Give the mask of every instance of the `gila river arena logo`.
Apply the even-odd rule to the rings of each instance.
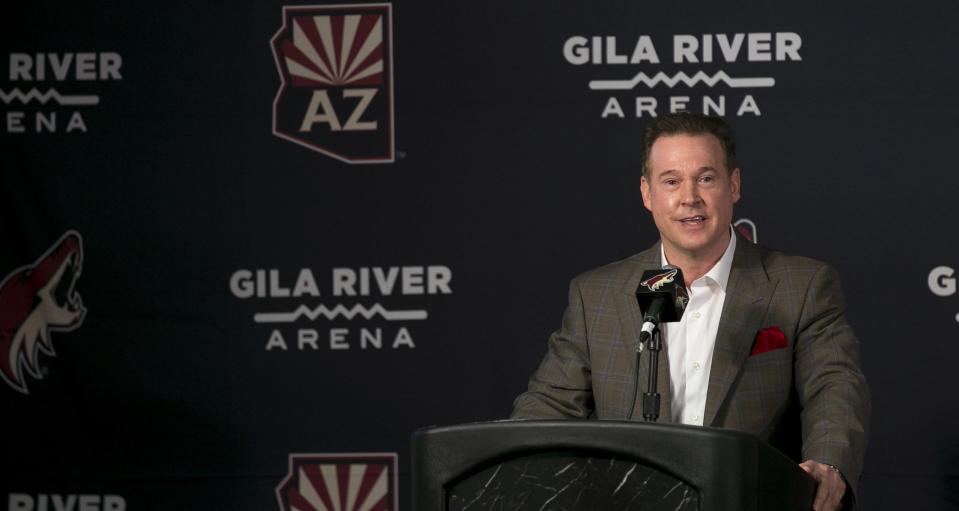
[[[689,111],[721,116],[762,116],[762,94],[777,85],[773,72],[781,66],[801,62],[802,37],[797,32],[752,32],[701,34],[674,34],[667,36],[644,34],[629,36],[572,35],[562,43],[562,56],[568,64],[586,70],[579,76],[589,76],[585,84],[593,97],[598,96],[604,99],[597,102],[597,112],[601,118],[646,118],[679,111]]]
[[[408,265],[404,266],[334,267],[323,271],[307,268],[284,270],[277,268],[243,268],[235,270],[229,278],[229,290],[234,297],[249,304],[253,322],[263,339],[263,351],[270,352],[407,350],[416,348],[415,328],[429,319],[428,306],[453,293],[453,273],[450,267],[443,265]]]

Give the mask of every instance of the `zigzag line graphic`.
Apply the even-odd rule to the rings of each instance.
[[[96,95],[61,95],[55,88],[51,88],[44,93],[35,88],[31,88],[27,93],[22,92],[19,88],[14,88],[9,94],[0,89],[0,98],[5,104],[9,104],[15,100],[19,100],[21,103],[26,104],[33,100],[37,100],[40,104],[45,104],[52,99],[61,105],[97,105],[100,98]]]
[[[331,309],[322,304],[312,309],[305,305],[301,305],[291,312],[261,313],[254,313],[254,323],[292,323],[303,317],[314,321],[321,316],[333,321],[338,315],[350,320],[357,316],[361,316],[366,319],[370,319],[377,314],[388,321],[419,320],[427,319],[427,310],[388,311],[381,304],[377,303],[368,308],[358,304],[349,309],[340,303]]]
[[[642,83],[651,89],[661,83],[671,88],[682,82],[690,88],[700,82],[712,87],[721,81],[733,88],[764,87],[773,87],[776,79],[769,77],[733,78],[723,71],[718,71],[712,77],[701,71],[691,76],[681,71],[671,77],[663,72],[658,72],[652,78],[640,71],[632,80],[593,80],[589,82],[589,88],[593,90],[630,90]]]

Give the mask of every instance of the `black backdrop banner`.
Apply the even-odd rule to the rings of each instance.
[[[587,269],[634,254],[657,241],[655,226],[639,200],[640,133],[651,116],[682,109],[722,115],[738,130],[743,196],[734,214],[761,244],[827,261],[840,269],[873,398],[872,429],[860,499],[865,509],[955,509],[959,504],[959,408],[952,381],[959,354],[959,241],[949,216],[959,185],[952,165],[959,128],[958,6],[944,3],[860,2],[730,5],[713,2],[413,2],[337,4],[134,2],[107,4],[40,1],[10,4],[0,19],[0,162],[0,403],[5,438],[0,496],[10,510],[260,509],[409,509],[409,437],[420,426],[504,418],[546,349],[546,336],[559,325],[569,279]]]

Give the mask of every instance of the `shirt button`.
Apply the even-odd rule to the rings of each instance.
[[[697,370],[701,368],[701,366],[699,362],[694,362],[693,364],[693,368]]]
[[[697,421],[699,420],[699,416],[697,415],[693,415],[689,418],[693,421]]]
[[[692,317],[693,315],[693,319],[699,319],[701,315],[699,312],[693,312]]]

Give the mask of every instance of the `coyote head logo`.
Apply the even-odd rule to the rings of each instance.
[[[81,272],[83,255],[81,235],[71,230],[65,233],[50,249],[32,264],[18,268],[5,277],[0,284],[0,377],[11,387],[24,394],[28,393],[25,372],[40,380],[42,375],[37,364],[39,350],[50,356],[56,355],[50,337],[50,331],[70,331],[80,326],[86,312],[74,286]]]
[[[640,285],[646,287],[652,291],[658,291],[663,285],[674,282],[673,281],[678,272],[676,269],[669,269],[662,273],[661,273],[642,281]]]

